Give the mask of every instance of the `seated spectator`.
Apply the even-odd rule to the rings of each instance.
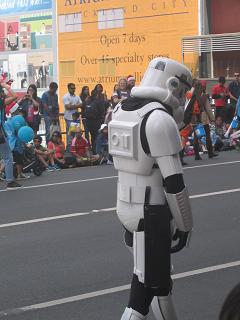
[[[108,127],[106,124],[102,124],[100,129],[99,132],[100,132],[97,138],[96,147],[96,151],[99,157],[100,163],[101,164],[105,162],[108,164],[113,164],[113,160],[111,155],[109,155],[108,146]]]
[[[47,171],[52,171],[55,169],[55,165],[53,157],[51,155],[55,154],[54,153],[54,150],[50,150],[41,145],[42,141],[42,137],[39,135],[38,135],[34,137],[33,144],[34,152],[39,160],[43,165]]]
[[[65,145],[63,141],[62,140],[62,136],[60,132],[58,131],[54,131],[56,132],[53,132],[52,136],[48,144],[48,149],[54,151],[52,155],[50,155],[50,160],[52,164],[52,158],[54,162],[54,169],[59,170],[62,168],[65,168],[65,161],[64,157],[65,149]]]
[[[221,116],[219,116],[216,118],[215,125],[215,131],[216,135],[215,150],[219,151],[223,151],[231,149],[231,139],[229,138],[225,138],[225,134],[227,130],[226,126]]]
[[[71,152],[74,157],[75,157],[76,161],[76,163],[80,166],[86,165],[90,165],[97,162],[99,158],[99,156],[97,155],[90,155],[88,143],[88,141],[84,138],[83,137],[82,129],[79,127],[77,127],[76,130],[76,135],[73,139],[71,145]]]

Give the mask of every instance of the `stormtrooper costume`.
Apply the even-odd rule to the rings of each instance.
[[[132,248],[134,259],[134,267],[129,304],[122,316],[121,320],[137,320],[146,319],[151,304],[156,320],[177,320],[171,297],[172,283],[170,254],[181,250],[187,245],[191,231],[193,227],[192,216],[188,193],[183,180],[183,174],[179,154],[182,148],[181,142],[176,121],[181,125],[183,114],[181,107],[184,103],[184,94],[191,86],[192,79],[190,71],[183,65],[170,59],[164,58],[156,58],[150,62],[149,66],[139,87],[134,87],[131,92],[131,97],[119,103],[113,111],[113,119],[109,125],[109,152],[113,155],[114,165],[118,172],[118,188],[117,213],[120,220],[125,229],[125,242],[127,246]]]

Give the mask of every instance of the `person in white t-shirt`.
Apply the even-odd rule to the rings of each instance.
[[[69,133],[68,135],[70,125],[72,121],[72,114],[73,114],[78,111],[82,104],[82,102],[79,96],[75,95],[75,92],[76,88],[74,83],[69,83],[68,86],[68,93],[63,96],[63,102],[65,110],[64,113],[64,118],[66,123],[67,143],[68,146],[70,140]]]
[[[118,83],[118,89],[114,92],[112,96],[113,104],[114,106],[118,104],[119,102],[124,100],[128,98],[129,96],[128,88],[127,87],[128,83],[126,78],[121,78]]]

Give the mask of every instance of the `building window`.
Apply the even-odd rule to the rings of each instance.
[[[75,13],[71,14],[61,15],[59,17],[59,32],[78,32],[82,30],[82,18],[81,13]]]
[[[103,10],[99,10],[98,13],[98,29],[103,29],[122,28],[124,25],[124,9],[122,8],[112,8],[114,9]]]
[[[61,61],[59,67],[60,65],[60,76],[65,77],[71,77],[75,76],[75,61]]]

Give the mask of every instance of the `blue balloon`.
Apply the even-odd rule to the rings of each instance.
[[[18,115],[14,116],[13,115],[12,121],[12,125],[15,130],[18,131],[21,127],[26,126],[26,123],[24,118],[22,117],[24,116]]]
[[[32,128],[27,126],[24,126],[20,128],[18,132],[18,138],[23,142],[28,143],[33,140],[34,136],[34,132]]]

